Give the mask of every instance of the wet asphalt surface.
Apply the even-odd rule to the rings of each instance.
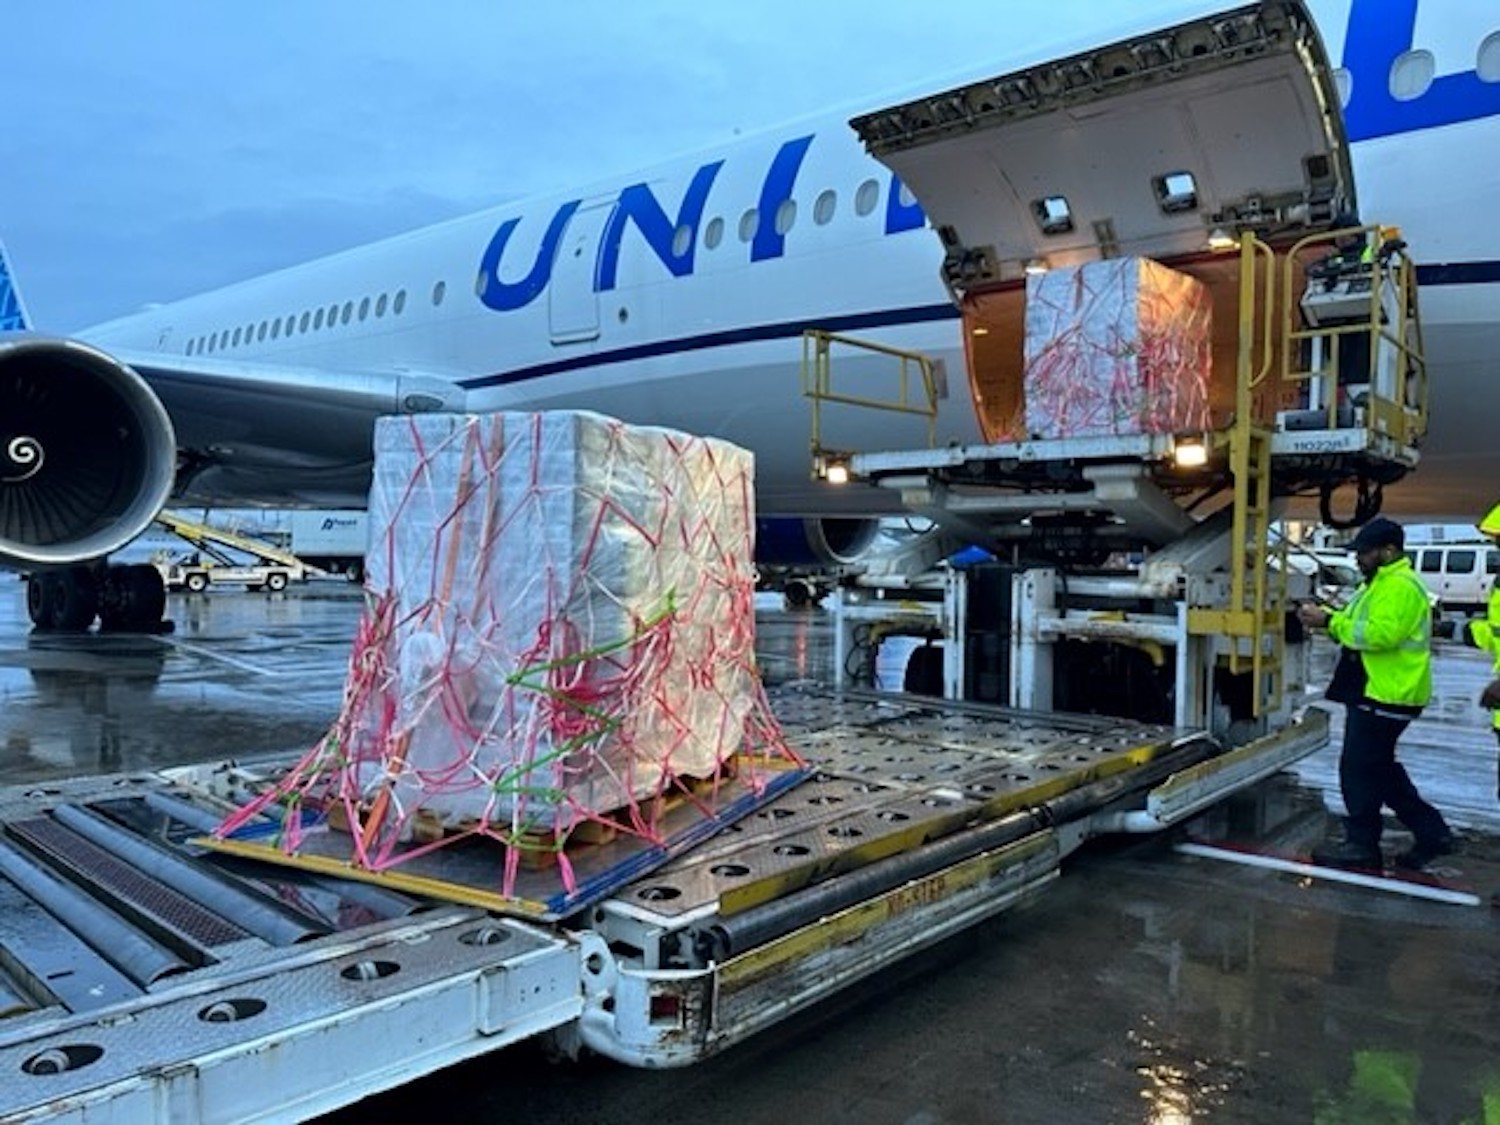
[[[329,1120],[508,1120],[540,1125],[556,1122],[757,1123],[1118,1122],[1171,1125],[1205,1122],[1480,1122],[1500,1107],[1500,915],[1487,901],[1500,884],[1500,828],[1494,736],[1473,701],[1489,673],[1479,654],[1445,645],[1436,663],[1436,699],[1402,741],[1402,756],[1418,785],[1461,832],[1465,850],[1439,873],[1483,894],[1479,908],[1439,904],[1179,855],[1171,847],[1181,834],[1094,844],[1068,862],[1063,878],[1029,906],[988,923],[729,1052],[685,1071],[639,1072],[603,1062],[553,1063],[529,1045],[499,1053],[356,1106]],[[280,596],[227,591],[168,600],[178,631],[166,637],[31,636],[20,581],[0,583],[0,782],[14,784],[301,749],[318,738],[336,713],[361,598],[346,586],[318,583]],[[1193,828],[1196,835],[1249,827],[1270,849],[1304,845],[1329,828],[1325,805],[1338,808],[1333,747]],[[760,621],[762,661],[770,677],[821,676],[828,660],[828,629],[818,615],[766,611]]]

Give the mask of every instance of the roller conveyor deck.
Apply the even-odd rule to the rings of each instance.
[[[631,1062],[671,1066],[711,1052],[776,1018],[758,993],[770,973],[794,981],[800,968],[817,975],[835,928],[856,925],[871,950],[888,943],[882,961],[926,944],[909,936],[881,937],[877,927],[897,914],[870,905],[915,892],[919,909],[900,914],[937,936],[994,912],[1056,876],[1061,857],[1089,835],[1089,818],[1105,808],[1141,805],[1147,790],[1218,756],[1205,734],[1100,717],[1034,713],[918,699],[795,689],[772,694],[789,740],[813,768],[811,776],[706,843],[631,882],[563,925],[547,925],[373,885],[205,851],[203,829],[276,772],[280,765],[197,767],[173,775],[91,779],[42,789],[0,791],[0,1070],[0,1117],[75,1118],[91,1103],[162,1118],[182,1096],[204,1121],[319,1112],[445,1064],[547,1031]],[[632,982],[662,972],[678,982],[717,977],[724,1003],[687,1056],[635,1039],[623,1025],[601,1032],[590,1012],[620,1012]],[[261,1071],[268,1041],[286,1058],[305,1054],[307,1077],[267,1090]],[[810,979],[793,1011],[839,986]],[[935,878],[947,889],[929,902],[911,889]],[[944,896],[961,892],[970,898],[944,915]],[[622,1001],[598,1004],[601,979]],[[854,966],[849,981],[874,969]]]

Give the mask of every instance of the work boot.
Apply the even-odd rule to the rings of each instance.
[[[1394,866],[1400,869],[1412,871],[1422,870],[1432,859],[1453,853],[1456,849],[1456,841],[1450,833],[1430,840],[1415,842],[1411,848],[1397,855],[1394,859]]]
[[[1335,844],[1324,844],[1314,849],[1311,854],[1312,863],[1322,866],[1341,868],[1379,871],[1383,870],[1383,857],[1378,848],[1345,840]]]

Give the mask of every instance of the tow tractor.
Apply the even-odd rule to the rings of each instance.
[[[192,519],[164,509],[156,518],[156,522],[192,546],[195,552],[187,556],[154,560],[167,589],[201,593],[211,585],[242,585],[251,590],[283,591],[291,583],[324,576],[328,573],[305,562],[294,554],[261,539]]]
[[[1303,6],[1276,0],[879,111],[854,122],[867,144],[916,193],[948,248],[947,276],[965,320],[970,387],[987,431],[983,447],[852,452],[814,429],[816,464],[901,495],[909,508],[996,555],[980,568],[889,575],[836,607],[842,623],[929,629],[941,646],[943,698],[880,695],[851,686],[777,689],[770,706],[811,770],[711,836],[690,825],[676,854],[575,856],[606,871],[583,898],[505,902],[424,881],[354,880],[355,871],[277,866],[199,842],[230,811],[274,783],[284,763],[230,764],[0,793],[0,1115],[7,1120],[251,1121],[309,1116],[527,1037],[652,1068],[692,1064],[1047,888],[1071,852],[1101,833],[1162,831],[1327,742],[1326,718],[1297,708],[1306,648],[1288,613],[1288,567],[1271,567],[1268,526],[1283,498],[1360,483],[1365,505],[1414,464],[1426,414],[1415,290],[1403,249],[1371,257],[1370,305],[1351,320],[1302,317],[1310,260],[1373,228],[1339,229],[1355,201],[1328,62]],[[1214,313],[1209,423],[1197,431],[1036,437],[1011,430],[1023,384],[1020,337],[1027,263],[1044,256],[1053,267],[1129,254],[1159,260],[1208,286]],[[816,404],[869,397],[836,387],[826,364],[810,375]]]

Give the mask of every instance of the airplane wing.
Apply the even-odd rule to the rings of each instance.
[[[273,505],[362,506],[368,490],[374,420],[381,415],[464,410],[464,390],[445,378],[414,372],[349,371],[316,367],[294,367],[113,349],[109,353],[140,375],[166,408],[175,430],[180,461],[174,499],[224,504],[226,499]]]

